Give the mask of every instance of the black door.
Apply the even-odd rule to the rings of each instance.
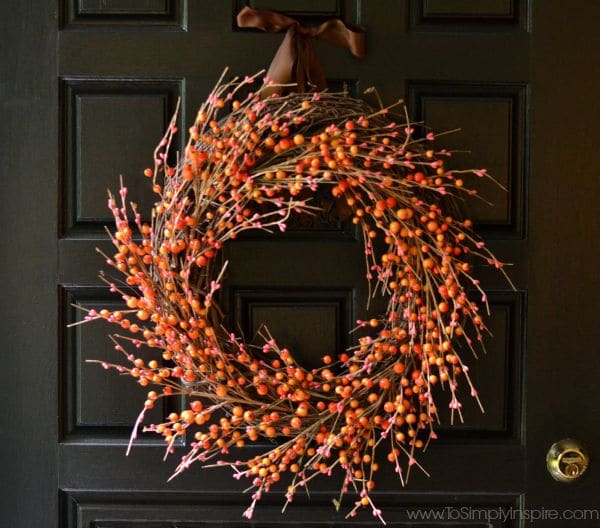
[[[143,210],[153,202],[141,172],[181,96],[181,126],[183,130],[226,65],[236,74],[251,74],[267,65],[283,36],[235,29],[235,15],[244,5],[281,10],[309,24],[333,16],[367,27],[367,57],[359,61],[338,48],[315,44],[332,89],[346,86],[354,95],[373,85],[387,102],[404,96],[415,119],[423,119],[436,130],[462,129],[444,138],[447,148],[472,151],[455,156],[457,164],[488,167],[509,192],[486,186],[480,190],[496,207],[474,206],[471,212],[492,250],[509,263],[516,292],[497,274],[482,272],[492,310],[489,353],[470,365],[487,412],[465,402],[465,424],[440,428],[439,439],[420,460],[432,477],[415,472],[404,490],[391,473],[382,477],[377,495],[389,524],[430,526],[519,526],[517,509],[537,520],[536,526],[599,526],[600,403],[596,391],[598,367],[596,314],[598,243],[596,142],[600,136],[597,101],[600,6],[595,2],[525,1],[360,1],[62,0],[58,2],[4,2],[2,59],[3,235],[3,359],[2,526],[18,527],[56,526],[96,528],[246,526],[241,517],[249,498],[227,471],[193,469],[166,485],[176,459],[163,463],[161,439],[142,435],[129,457],[124,457],[130,430],[145,396],[132,382],[85,363],[86,359],[115,357],[102,324],[65,328],[82,316],[71,306],[114,306],[115,300],[97,277],[103,263],[94,248],[109,247],[103,226],[111,222],[105,204],[106,188],[116,189],[120,173]],[[248,237],[228,247],[230,266],[224,301],[230,320],[250,335],[262,321],[308,363],[349,343],[347,332],[366,304],[360,244],[350,224],[330,213],[299,224],[284,235]],[[260,503],[253,521],[257,527],[299,523],[312,526],[351,524],[331,506],[336,484],[324,480],[307,500],[300,498],[281,516],[282,495],[269,496]],[[545,467],[549,445],[569,436],[587,447],[592,463],[584,476],[570,485],[553,480]],[[362,524],[379,523],[368,515],[359,519]]]

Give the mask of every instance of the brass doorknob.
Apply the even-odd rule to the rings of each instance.
[[[589,458],[585,450],[578,441],[568,438],[554,443],[550,448],[547,454],[546,460],[548,471],[555,480],[562,482],[569,483],[579,479],[589,466]]]

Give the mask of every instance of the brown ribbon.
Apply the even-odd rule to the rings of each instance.
[[[357,28],[351,28],[339,19],[331,19],[316,27],[303,27],[297,20],[276,12],[260,10],[255,10],[249,7],[244,7],[237,16],[237,23],[239,28],[255,28],[271,33],[287,30],[285,37],[270,65],[267,76],[272,83],[277,85],[292,84],[296,86],[288,88],[277,86],[263,89],[264,96],[274,92],[281,93],[291,91],[304,92],[314,90],[320,91],[326,88],[326,80],[322,69],[310,40],[314,38],[321,39],[337,46],[348,48],[355,57],[363,57],[365,53],[365,35],[364,30]]]

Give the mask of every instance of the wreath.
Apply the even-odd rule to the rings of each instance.
[[[84,321],[104,319],[123,329],[112,336],[116,349],[124,354],[124,364],[102,364],[132,377],[139,385],[151,387],[134,428],[127,453],[146,414],[161,398],[187,396],[187,408],[171,413],[165,422],[146,425],[143,430],[163,435],[168,455],[179,437],[186,437],[190,447],[173,474],[178,475],[195,463],[232,468],[235,478],[251,480],[252,502],[244,515],[250,519],[257,501],[279,482],[283,483],[288,503],[318,475],[341,476],[341,491],[357,494],[348,514],[352,517],[363,506],[384,521],[371,497],[381,460],[392,465],[403,485],[414,466],[426,471],[415,458],[435,437],[441,387],[445,388],[449,406],[462,420],[458,384],[468,384],[472,398],[479,399],[460,352],[478,347],[486,330],[480,306],[486,306],[486,297],[472,271],[475,260],[502,269],[503,265],[472,230],[473,223],[454,214],[453,202],[477,193],[467,189],[466,179],[489,177],[485,170],[447,170],[446,163],[452,152],[436,148],[434,134],[419,123],[411,122],[402,101],[391,107],[374,108],[344,93],[314,92],[264,96],[260,91],[243,96],[255,81],[256,76],[218,83],[196,115],[185,149],[174,162],[170,151],[177,128],[175,115],[155,152],[153,168],[144,170],[158,198],[146,223],[134,203],[128,203],[126,187],[121,184],[120,198],[110,195],[108,203],[117,224],[110,237],[117,251],[105,261],[125,277],[119,281],[100,275],[128,306],[121,310],[89,310]],[[322,357],[322,367],[308,370],[263,327],[263,346],[250,345],[224,325],[218,299],[227,264],[219,258],[226,243],[251,230],[285,231],[291,217],[316,214],[317,208],[310,200],[320,191],[345,207],[362,238],[371,297],[382,296],[388,304],[384,314],[357,323],[361,333],[356,346]],[[261,441],[265,452],[240,459],[224,456],[231,452],[243,457],[244,446]],[[146,362],[135,353],[142,345],[156,351],[156,357]],[[481,303],[469,293],[479,290]]]

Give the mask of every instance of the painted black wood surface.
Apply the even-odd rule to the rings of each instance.
[[[422,459],[432,478],[415,473],[408,488],[402,490],[391,472],[381,471],[379,498],[391,526],[411,526],[405,508],[539,508],[568,510],[600,508],[600,414],[597,306],[598,219],[598,37],[599,3],[585,0],[575,2],[510,0],[481,2],[430,0],[381,1],[97,0],[2,2],[1,144],[2,148],[2,368],[1,526],[90,528],[239,527],[248,498],[227,472],[193,470],[166,485],[175,460],[161,463],[162,447],[157,438],[143,436],[129,458],[124,456],[126,442],[144,393],[130,383],[84,363],[86,359],[113,355],[103,325],[65,329],[79,316],[70,303],[96,306],[115,302],[96,277],[102,262],[93,249],[107,246],[105,191],[116,187],[121,172],[141,205],[152,203],[141,174],[178,98],[182,97],[182,129],[226,65],[236,74],[252,73],[268,64],[282,36],[235,29],[234,16],[243,5],[280,9],[311,24],[335,15],[368,28],[367,57],[360,62],[342,51],[317,42],[318,53],[333,87],[344,84],[358,92],[374,84],[386,102],[405,97],[415,119],[424,119],[437,130],[461,127],[462,132],[444,137],[446,146],[472,152],[456,156],[456,163],[487,166],[508,189],[507,194],[491,186],[482,190],[497,207],[473,206],[472,212],[494,251],[515,265],[509,270],[518,290],[512,292],[496,273],[481,272],[492,305],[490,352],[470,364],[487,411],[483,415],[465,401],[466,424],[453,427],[442,425],[440,439]],[[325,352],[349,344],[348,329],[363,312],[366,299],[361,248],[350,225],[326,213],[313,222],[300,222],[285,236],[249,236],[227,248],[230,267],[224,299],[230,322],[250,336],[263,320],[309,364]],[[283,517],[280,513],[281,495],[267,498],[257,512],[254,526],[342,526],[353,524],[334,512],[330,501],[338,482],[324,481],[314,488],[311,502],[299,498]],[[552,442],[568,436],[580,439],[591,451],[592,465],[582,481],[569,486],[552,481],[545,468],[545,453]],[[519,526],[517,521],[440,520],[435,526]],[[576,521],[538,521],[535,526],[600,526],[600,520]],[[369,526],[375,521],[366,515],[356,522]]]

